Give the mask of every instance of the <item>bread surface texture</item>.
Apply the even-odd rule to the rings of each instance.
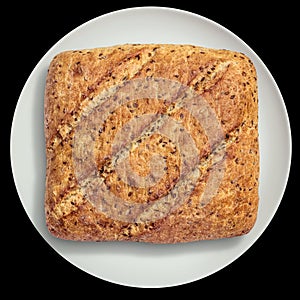
[[[254,226],[257,216],[259,197],[258,193],[259,177],[258,100],[256,70],[250,59],[242,53],[190,45],[154,44],[127,44],[101,48],[65,51],[56,55],[50,63],[46,81],[44,101],[44,124],[46,147],[46,161],[45,210],[47,227],[52,235],[62,239],[82,241],[133,241],[157,243],[175,243],[234,237],[248,233]]]

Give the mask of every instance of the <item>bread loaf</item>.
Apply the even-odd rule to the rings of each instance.
[[[226,50],[211,49],[190,45],[152,44],[127,44],[93,49],[66,51],[55,56],[50,64],[46,81],[44,104],[46,151],[47,162],[46,171],[45,205],[46,221],[49,231],[58,238],[81,241],[135,241],[157,243],[174,243],[233,237],[248,233],[255,224],[258,209],[259,157],[258,132],[258,103],[256,70],[250,59],[242,53]]]

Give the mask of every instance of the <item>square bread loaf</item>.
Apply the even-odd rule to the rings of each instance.
[[[46,170],[45,209],[47,227],[52,235],[62,239],[82,241],[133,241],[157,243],[174,243],[233,237],[249,233],[257,219],[259,172],[258,117],[258,103],[256,69],[250,59],[242,53],[226,50],[211,49],[190,45],[154,44],[126,44],[108,47],[61,52],[54,57],[49,67],[46,82],[44,104],[44,119],[47,163]]]

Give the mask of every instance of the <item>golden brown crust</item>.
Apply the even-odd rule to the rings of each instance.
[[[258,105],[256,72],[252,62],[244,54],[226,50],[219,50],[187,45],[128,45],[64,52],[55,56],[50,65],[45,88],[45,132],[47,161],[45,203],[46,218],[48,229],[54,236],[65,239],[94,241],[127,240],[160,243],[173,243],[238,236],[250,231],[256,220],[258,205],[259,154],[258,143]],[[129,133],[141,135],[140,141],[136,139],[128,151],[128,162],[139,178],[147,178],[153,154],[163,157],[163,173],[159,173],[160,180],[149,179],[150,184],[142,186],[124,181],[116,170],[110,168],[117,152],[126,148],[125,132],[119,131],[127,124],[133,124],[140,115],[149,115],[144,121],[143,128],[148,128],[152,124],[158,124],[165,115],[187,130],[197,149],[198,165],[195,172],[200,172],[197,182],[187,198],[168,213],[159,218],[136,219],[135,221],[113,218],[111,214],[102,210],[90,199],[77,170],[76,153],[74,149],[76,136],[86,110],[99,100],[99,95],[113,87],[134,79],[138,80],[146,78],[163,78],[169,82],[176,82],[182,86],[191,88],[193,92],[204,100],[214,112],[223,134],[223,139],[210,139],[201,125],[196,115],[191,114],[188,108],[170,101],[160,101],[156,99],[131,99],[116,108],[105,121],[103,127],[95,129],[99,133],[95,137],[93,155],[99,178],[103,181],[109,191],[126,202],[135,205],[151,204],[170,194],[181,180],[185,180],[188,186],[189,180],[180,176],[184,164],[178,144],[164,134],[154,133],[149,136],[143,131],[132,126]],[[214,194],[204,203],[203,196],[213,172],[219,172],[221,179]],[[121,146],[113,153],[113,141],[118,138]],[[93,171],[87,167],[80,173],[87,177]],[[218,162],[218,153],[225,148],[225,155]]]

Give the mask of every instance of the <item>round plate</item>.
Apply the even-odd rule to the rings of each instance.
[[[92,20],[73,30],[52,47],[39,62],[26,82],[19,99],[14,116],[11,135],[11,159],[13,174],[18,193],[26,212],[34,225],[46,241],[64,258],[82,270],[104,280],[122,285],[140,287],[165,287],[178,285],[198,280],[216,272],[234,261],[252,245],[267,227],[276,212],[284,192],[289,173],[291,158],[291,133],[286,109],[280,92],[272,76],[260,58],[238,37],[217,23],[195,14],[176,9],[157,7],[142,7],[122,10],[104,15]],[[45,165],[45,149],[43,129],[43,103],[45,80],[49,64],[54,55],[64,50],[108,46],[124,43],[172,43],[189,44],[233,50],[243,52],[251,58],[257,69],[259,93],[259,135],[261,164],[260,175],[260,201],[257,222],[249,234],[236,238],[171,245],[161,245],[126,242],[84,243],[60,240],[51,236],[45,226],[44,207]]]

